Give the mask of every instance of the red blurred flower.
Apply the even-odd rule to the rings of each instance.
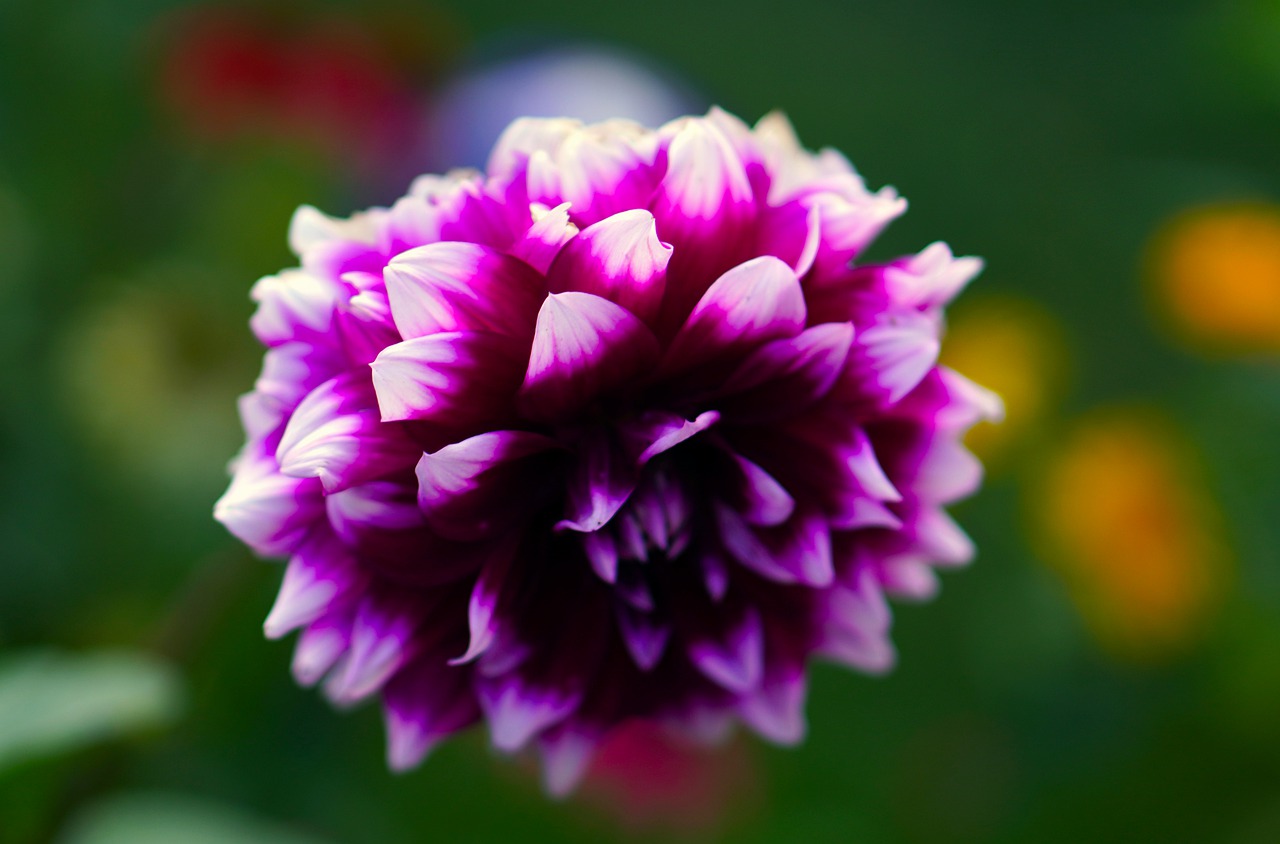
[[[225,142],[247,136],[266,136],[304,145],[326,155],[382,160],[403,155],[406,145],[417,143],[422,120],[416,81],[425,72],[424,59],[439,52],[425,35],[412,50],[392,40],[413,40],[413,34],[398,26],[393,34],[356,19],[331,18],[300,24],[245,8],[206,8],[188,12],[166,22],[159,66],[159,96],[183,129],[197,139]],[[413,54],[416,69],[404,58]]]

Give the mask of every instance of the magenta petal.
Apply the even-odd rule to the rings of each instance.
[[[744,237],[749,231],[754,203],[753,191],[743,162],[721,130],[709,121],[680,120],[663,128],[670,138],[666,150],[667,170],[650,206],[657,221],[659,237],[675,246],[673,271],[683,283],[672,290],[663,311],[678,321],[702,292],[705,279],[713,278],[746,257]]]
[[[763,256],[736,266],[716,280],[697,303],[667,350],[662,368],[665,372],[678,371],[711,361],[733,357],[769,340],[796,335],[803,329],[806,314],[803,292],[793,270],[780,260],[771,256]]]
[[[479,701],[489,723],[493,745],[500,750],[512,753],[522,748],[537,734],[567,717],[577,708],[582,698],[582,690],[551,686],[541,687],[527,684],[517,674],[509,674],[499,677],[481,679],[477,686]]]
[[[548,270],[565,245],[578,234],[578,228],[569,219],[570,203],[563,203],[550,209],[538,204],[532,211],[533,221],[523,238],[516,242],[511,249],[511,254],[527,263],[540,273],[546,274]]]
[[[214,516],[234,535],[262,556],[284,556],[292,553],[310,530],[316,518],[323,513],[324,503],[320,482],[312,478],[299,479],[281,473],[273,455],[263,452],[263,443],[251,443],[237,460],[231,485],[215,505]]]
[[[505,336],[483,332],[454,332],[419,337],[387,347],[372,364],[372,380],[383,420],[422,420],[460,428],[497,420],[509,412],[511,397],[519,383],[522,349],[520,344]]]
[[[367,578],[345,545],[326,532],[306,542],[291,559],[287,567],[275,602],[264,624],[265,635],[271,639],[279,638],[296,628],[310,623],[329,613],[343,602],[357,595],[364,589]]]
[[[311,623],[298,637],[291,666],[292,673],[297,682],[304,686],[312,686],[334,667],[346,652],[350,642],[353,611],[348,608],[321,618]]]
[[[935,366],[940,346],[936,321],[927,315],[916,312],[895,314],[862,331],[858,338],[844,377],[851,386],[840,389],[843,395],[868,398],[878,406],[891,405],[910,393]]]
[[[281,438],[277,451],[281,472],[298,478],[317,477],[327,492],[332,492],[379,477],[413,462],[421,450],[397,428],[383,424],[371,392],[358,378],[344,377],[328,381],[309,394],[295,410]]]
[[[528,336],[544,292],[542,281],[530,267],[515,258],[474,243],[441,242],[424,245],[400,254],[389,263],[384,272],[391,311],[400,333],[406,340],[442,332],[485,331],[516,337]]]
[[[639,610],[624,602],[616,602],[615,613],[623,642],[637,667],[646,672],[651,671],[661,660],[672,632],[670,624],[651,613]]]
[[[532,503],[536,498],[527,493],[537,479],[529,473],[538,468],[523,459],[558,447],[555,441],[541,435],[522,431],[491,431],[449,445],[432,453],[423,455],[417,463],[418,501],[428,523],[442,536],[459,541],[473,541],[492,535],[493,531],[518,519],[522,503]]]
[[[600,579],[607,583],[613,583],[617,580],[619,560],[619,554],[618,549],[613,539],[607,532],[596,531],[583,534],[582,541],[583,549],[594,571]]]
[[[653,215],[641,208],[616,214],[586,228],[564,248],[548,272],[547,285],[551,292],[577,291],[595,294],[620,305],[650,325],[657,319],[666,285],[666,268],[672,253],[672,247],[659,241]]]
[[[615,120],[567,132],[561,141],[548,148],[534,149],[528,156],[527,181],[530,200],[552,205],[568,201],[574,223],[587,226],[618,212],[648,205],[662,173],[654,166],[655,151],[653,142],[639,125],[623,120]]]
[[[794,337],[769,342],[752,352],[729,377],[719,392],[725,396],[719,402],[722,412],[734,421],[758,424],[796,415],[828,394],[840,377],[853,345],[855,331],[850,323],[816,325]]]
[[[739,711],[744,721],[766,738],[778,744],[793,745],[803,740],[806,730],[806,724],[803,711],[806,693],[805,676],[803,666],[784,665],[775,667],[768,667],[760,687],[740,700]]]
[[[402,669],[386,684],[383,695],[383,708],[388,738],[387,757],[389,767],[396,771],[408,770],[418,765],[439,741],[477,721],[481,714],[471,687],[471,673],[468,669],[451,667],[434,654],[418,660]]]
[[[882,673],[892,668],[896,655],[888,636],[891,617],[881,586],[870,569],[861,569],[850,584],[838,584],[824,594],[822,641],[818,649],[822,655],[870,673]]]
[[[266,277],[257,282],[252,289],[251,298],[258,303],[258,308],[250,321],[250,328],[264,345],[275,346],[292,341],[313,343],[331,341],[328,336],[332,328],[334,313],[342,292],[340,285],[329,279],[322,279],[300,271],[294,270]]]
[[[688,653],[695,666],[707,677],[728,690],[739,693],[747,693],[758,686],[763,676],[764,648],[764,630],[759,613],[753,606],[737,607],[736,617],[725,618],[722,628],[714,630],[701,629],[688,638]]]
[[[638,478],[635,464],[626,458],[607,433],[597,432],[588,435],[578,444],[576,461],[569,474],[564,519],[557,523],[557,529],[584,532],[595,532],[609,522],[635,489]]]
[[[834,577],[830,533],[825,519],[813,512],[797,512],[784,524],[777,527],[759,528],[748,525],[736,512],[721,503],[715,509],[717,523],[725,547],[738,562],[762,576],[780,583],[798,583],[819,588],[830,584]]]
[[[538,420],[552,420],[571,415],[598,395],[607,386],[626,387],[633,378],[651,367],[659,354],[657,341],[647,327],[623,307],[593,294],[576,292],[548,295],[540,310],[525,378],[518,395],[518,404],[524,413]]]
[[[821,239],[821,219],[819,206],[796,201],[767,209],[761,222],[762,254],[775,255],[793,268],[797,276],[803,278],[813,266]]]
[[[691,420],[677,414],[664,411],[648,411],[637,419],[619,423],[620,431],[629,453],[634,453],[636,465],[641,465],[711,427],[720,419],[718,411],[708,410]]]
[[[795,508],[795,501],[782,485],[758,465],[735,453],[729,454],[742,477],[734,491],[741,499],[739,511],[745,521],[756,526],[772,526],[780,524],[790,518]]]
[[[543,782],[548,793],[555,797],[565,797],[575,789],[587,772],[599,742],[599,738],[582,730],[560,728],[551,730],[539,737],[539,746],[543,763]]]
[[[386,681],[415,654],[413,634],[420,621],[419,609],[408,598],[392,599],[377,595],[370,595],[359,605],[353,622],[349,649],[341,671],[330,677],[325,689],[326,694],[335,704],[349,704],[360,700],[379,690]]]
[[[503,554],[493,559],[483,567],[470,596],[468,606],[468,622],[470,637],[468,648],[462,656],[450,660],[451,665],[462,664],[474,660],[486,651],[493,642],[496,633],[495,620],[499,602],[513,559],[513,554]]]

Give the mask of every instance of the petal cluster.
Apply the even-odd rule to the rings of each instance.
[[[267,348],[262,376],[240,404],[247,440],[215,516],[260,555],[289,558],[281,589],[265,627],[272,638],[300,629],[293,672],[341,705],[378,695],[385,710],[392,767],[414,767],[439,740],[482,719],[503,752],[537,745],[551,791],[570,790],[601,740],[624,721],[641,718],[708,741],[740,722],[776,743],[803,737],[806,664],[818,656],[876,673],[893,665],[888,597],[927,598],[936,588],[934,568],[967,563],[973,548],[942,508],[976,489],[982,469],[959,442],[968,425],[1001,412],[996,397],[937,363],[943,307],[981,267],[940,244],[883,264],[858,262],[866,245],[906,206],[891,188],[871,193],[842,155],[802,149],[784,118],[770,115],[753,128],[716,109],[651,130],[621,121],[518,120],[499,140],[486,171],[421,177],[401,201],[338,221],[303,207],[289,231],[300,266],[257,283],[252,329]]]

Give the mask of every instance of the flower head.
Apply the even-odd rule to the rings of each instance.
[[[601,740],[625,720],[642,719],[709,741],[739,721],[776,743],[801,739],[807,661],[823,656],[868,672],[886,671],[894,661],[887,596],[927,598],[935,589],[934,567],[968,562],[973,548],[942,507],[976,488],[981,468],[959,442],[969,424],[1000,411],[996,397],[936,363],[943,307],[981,266],[940,244],[888,263],[854,263],[864,248],[906,205],[890,188],[872,194],[838,152],[805,152],[781,116],[769,116],[753,129],[720,110],[648,130],[632,123],[519,119],[501,137],[485,171],[421,177],[399,202],[339,221],[303,207],[289,232],[302,266],[258,282],[252,328],[268,349],[262,375],[240,405],[248,440],[215,515],[260,555],[289,557],[278,600],[264,625],[272,638],[301,627],[294,674],[342,704],[381,694],[393,768],[412,767],[442,738],[483,719],[500,751],[539,747],[549,790],[570,790]]]

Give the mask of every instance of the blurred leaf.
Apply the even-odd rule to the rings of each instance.
[[[82,655],[40,651],[13,655],[0,663],[0,769],[27,758],[70,750],[116,735],[167,723],[176,716],[181,700],[178,679],[171,668],[144,655],[124,652],[103,652]]]
[[[157,794],[134,794],[114,798],[91,807],[76,818],[57,841],[62,844],[209,844],[320,844],[321,840],[244,813],[232,807],[188,796]]]

